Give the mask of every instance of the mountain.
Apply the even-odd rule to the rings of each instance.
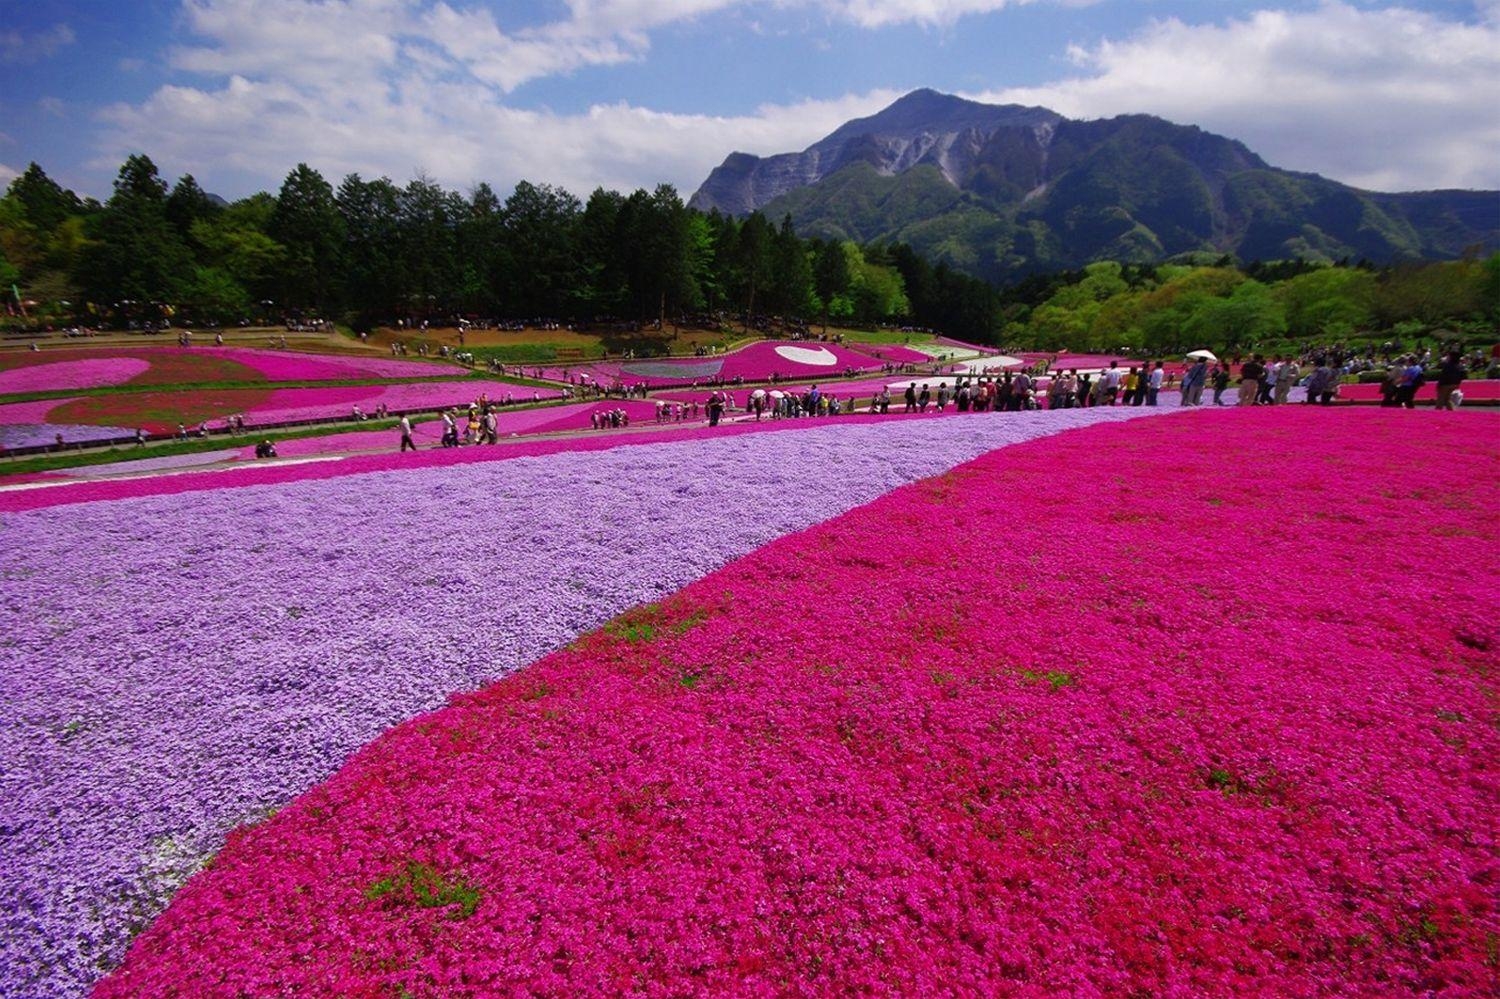
[[[1477,245],[1489,251],[1500,247],[1500,192],[1442,191],[1396,194],[1363,191],[1324,178],[1275,168],[1238,141],[1143,114],[1091,121],[1073,121],[1044,108],[987,105],[923,89],[912,92],[873,116],[850,121],[805,151],[762,158],[736,152],[711,174],[689,202],[696,208],[742,215],[758,209],[776,220],[789,213],[801,234],[861,241],[897,240],[970,273],[1001,281],[1033,271],[1075,267],[1101,258],[1146,262],[1198,251],[1233,254],[1243,259],[1364,257],[1378,263],[1407,258],[1452,258]]]

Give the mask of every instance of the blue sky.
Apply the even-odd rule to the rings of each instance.
[[[67,187],[103,198],[124,156],[145,151],[170,179],[190,171],[205,188],[231,198],[276,187],[296,162],[307,161],[335,182],[348,172],[405,182],[420,173],[459,190],[487,180],[503,194],[519,179],[559,184],[584,197],[597,185],[624,189],[673,182],[685,197],[733,149],[763,154],[802,149],[851,117],[870,113],[921,85],[986,101],[1040,104],[1080,119],[1143,111],[1239,138],[1274,164],[1381,190],[1500,186],[1500,0],[775,0],[570,0],[535,4],[483,0],[0,0],[0,183],[35,160]]]

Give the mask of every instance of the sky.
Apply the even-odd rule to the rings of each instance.
[[[597,186],[626,191],[671,182],[686,199],[732,150],[765,155],[804,149],[850,118],[872,113],[921,86],[988,102],[1042,105],[1075,119],[1145,112],[1241,140],[1276,167],[1313,172],[1374,191],[1500,187],[1500,0],[634,0],[0,0],[0,185],[34,161],[78,194],[107,198],[120,164],[133,152],[151,156],[168,182],[190,172],[205,189],[230,199],[276,189],[299,161],[315,167],[335,185],[349,172],[404,183],[421,175],[465,193],[484,180],[504,197],[519,179],[561,186],[584,198]]]

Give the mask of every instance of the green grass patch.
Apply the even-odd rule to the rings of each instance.
[[[476,361],[482,363],[491,360],[501,363],[512,364],[552,363],[558,361],[558,348],[552,345],[519,343],[493,346],[468,347],[462,348],[475,356]],[[585,356],[576,360],[596,360],[603,356],[602,346],[595,349],[582,348]]]
[[[1072,674],[1065,671],[1052,670],[1040,673],[1032,670],[1023,670],[1021,675],[1025,681],[1033,683],[1046,682],[1054,692],[1076,685],[1076,680]]]
[[[388,877],[378,880],[365,891],[366,899],[388,907],[403,908],[449,909],[448,918],[457,921],[466,919],[473,915],[482,897],[482,890],[460,876],[446,877],[429,865],[410,860],[403,869]]]
[[[847,342],[874,344],[907,345],[932,344],[936,338],[931,334],[882,329],[878,330],[838,330],[830,329],[830,336],[841,333]],[[821,331],[821,327],[815,324],[813,328]]]

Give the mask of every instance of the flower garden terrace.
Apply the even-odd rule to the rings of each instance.
[[[3,995],[412,994],[824,993],[1492,994],[1495,968],[1497,534],[1495,415],[1283,407],[1218,411],[1121,408],[729,427],[626,443],[620,434],[537,441],[503,461],[424,453],[419,467],[286,465],[191,477],[220,486],[157,492],[125,483],[29,509],[2,493],[6,722],[0,733],[9,814],[4,830]],[[1354,559],[1264,558],[1280,537],[1419,553],[1388,570]],[[451,530],[452,498],[465,497],[483,530]],[[1252,538],[1254,559],[1189,541]],[[1054,468],[1069,469],[1066,489],[1038,487]],[[1418,456],[1393,478],[1390,454]]]

